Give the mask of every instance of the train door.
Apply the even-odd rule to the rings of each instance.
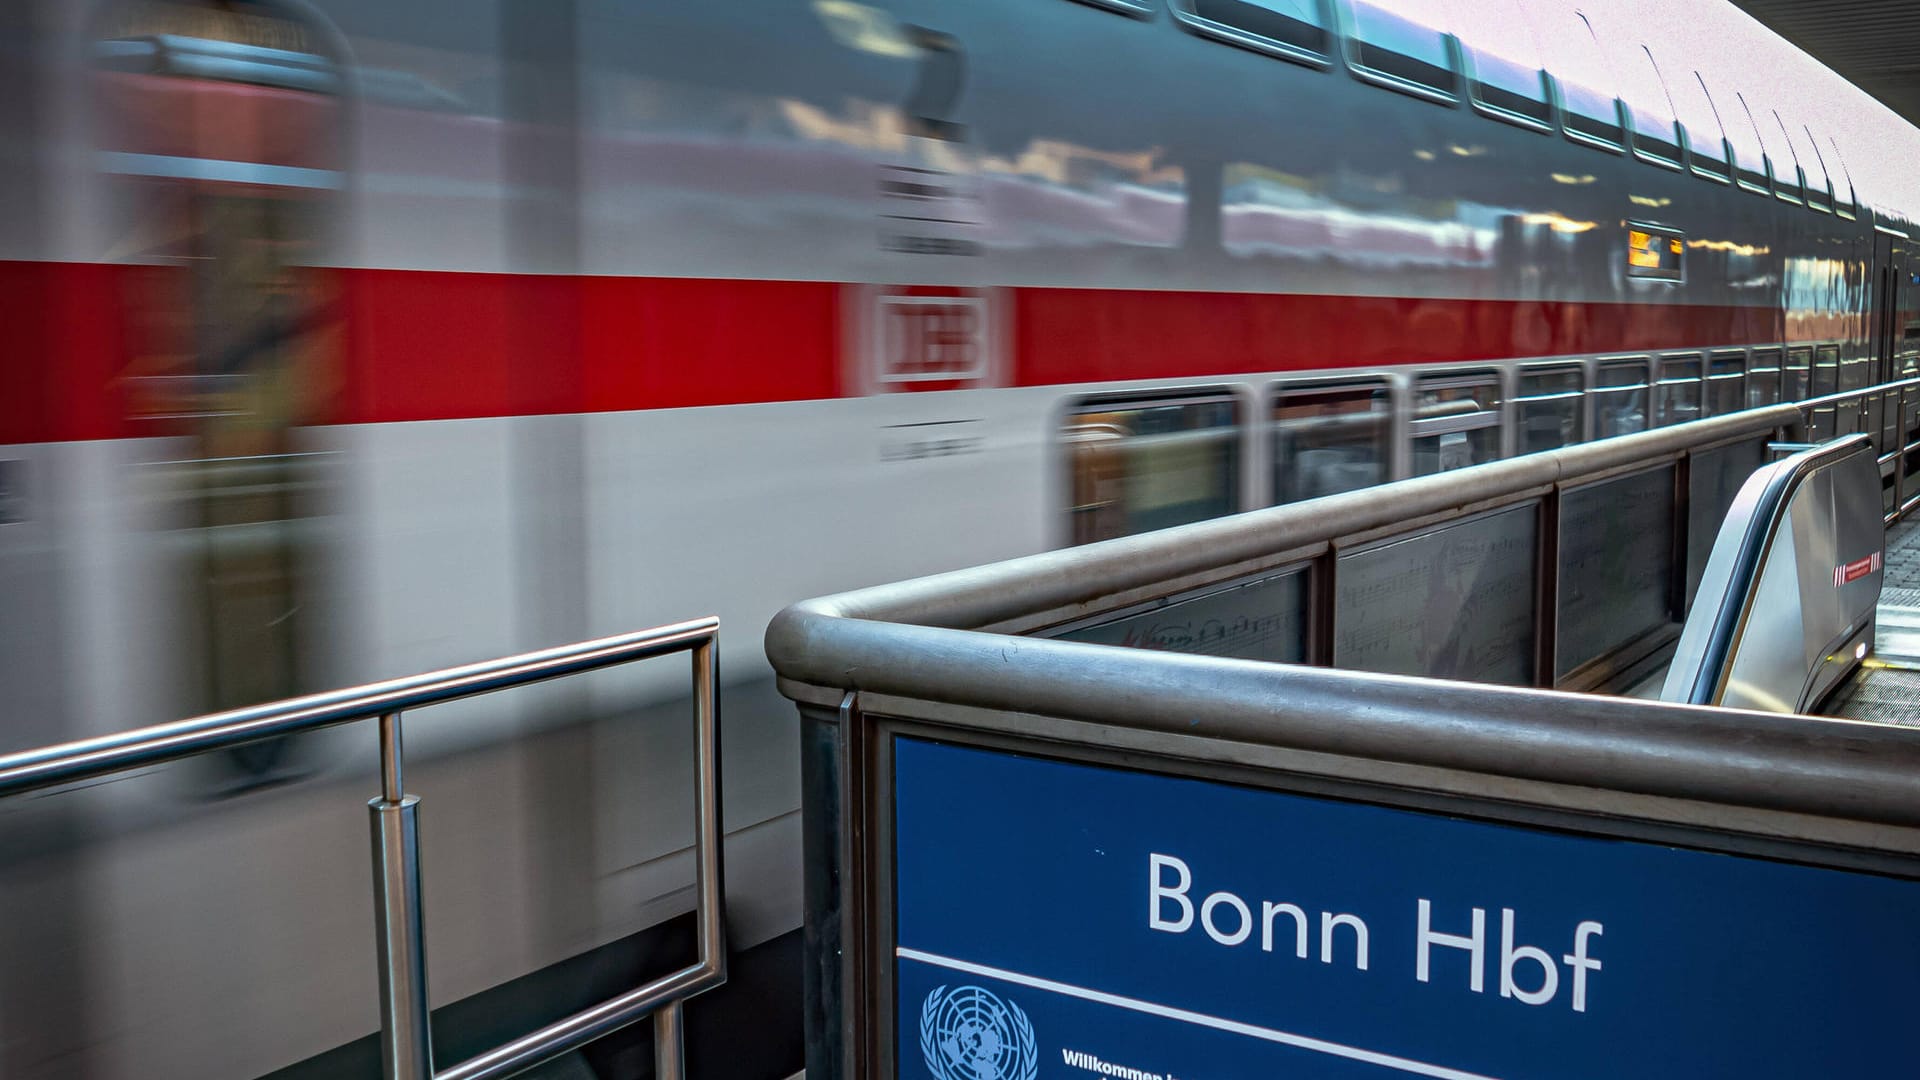
[[[1896,367],[1898,284],[1905,269],[1906,254],[1904,241],[1889,233],[1876,230],[1874,234],[1873,279],[1869,325],[1876,382],[1888,382],[1898,377]]]
[[[298,428],[317,419],[338,320],[318,254],[336,201],[342,133],[341,64],[325,33],[291,5],[271,0],[127,1],[104,8],[92,31],[93,82],[101,168],[108,176],[119,239],[112,257],[123,272],[121,303],[129,333],[126,382],[135,430],[171,437],[188,452],[148,467],[175,509],[165,572],[176,577],[171,663],[189,670],[183,712],[225,710],[273,700],[311,688],[302,672],[315,615],[307,584],[315,568],[309,519],[317,483],[314,454],[303,452]],[[234,750],[218,790],[239,790],[298,774],[289,745],[282,741]]]
[[[1873,256],[1870,264],[1869,311],[1867,326],[1873,383],[1885,383],[1898,378],[1901,366],[1898,351],[1901,322],[1898,317],[1900,285],[1907,272],[1905,241],[1892,234],[1877,230],[1873,234]],[[1877,443],[1881,448],[1897,445],[1900,423],[1898,394],[1891,398],[1881,397],[1867,403],[1864,429],[1875,434]]]

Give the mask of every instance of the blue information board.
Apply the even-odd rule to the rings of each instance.
[[[1591,837],[900,738],[894,740],[897,1080],[1215,1080],[1287,1077],[1626,1078],[1910,1076],[1920,1072],[1920,882],[1642,843]]]

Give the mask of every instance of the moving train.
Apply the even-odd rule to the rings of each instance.
[[[22,0],[0,12],[0,753],[712,613],[723,619],[725,821],[733,986],[693,1007],[695,1071],[777,1077],[799,1068],[799,774],[795,725],[758,652],[766,620],[797,598],[1116,536],[1912,374],[1920,364],[1920,270],[1910,255],[1920,131],[1725,3],[1717,0],[778,0]],[[377,1022],[364,801],[377,787],[372,733],[348,728],[0,805],[0,1074],[10,1078],[360,1075]],[[684,665],[658,663],[410,716],[410,783],[422,797],[429,959],[444,1064],[517,1032],[576,989],[682,949],[693,869]],[[702,1057],[701,1018],[739,1033]],[[600,1051],[582,1067],[623,1076],[626,1058]]]

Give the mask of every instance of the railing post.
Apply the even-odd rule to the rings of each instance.
[[[430,1080],[433,1074],[424,942],[417,817],[418,798],[404,794],[400,712],[383,713],[379,721],[383,794],[369,802],[372,839],[381,1006],[381,1042],[382,1072],[385,1080]]]
[[[653,1015],[655,1065],[654,1080],[685,1080],[685,1060],[681,1000],[674,1000],[660,1007]]]

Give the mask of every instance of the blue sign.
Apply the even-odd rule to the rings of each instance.
[[[1228,1080],[1232,1078],[1636,1078],[1890,1076],[1920,1071],[1920,882],[1635,842],[1567,834],[899,738],[894,741],[897,1080]]]

